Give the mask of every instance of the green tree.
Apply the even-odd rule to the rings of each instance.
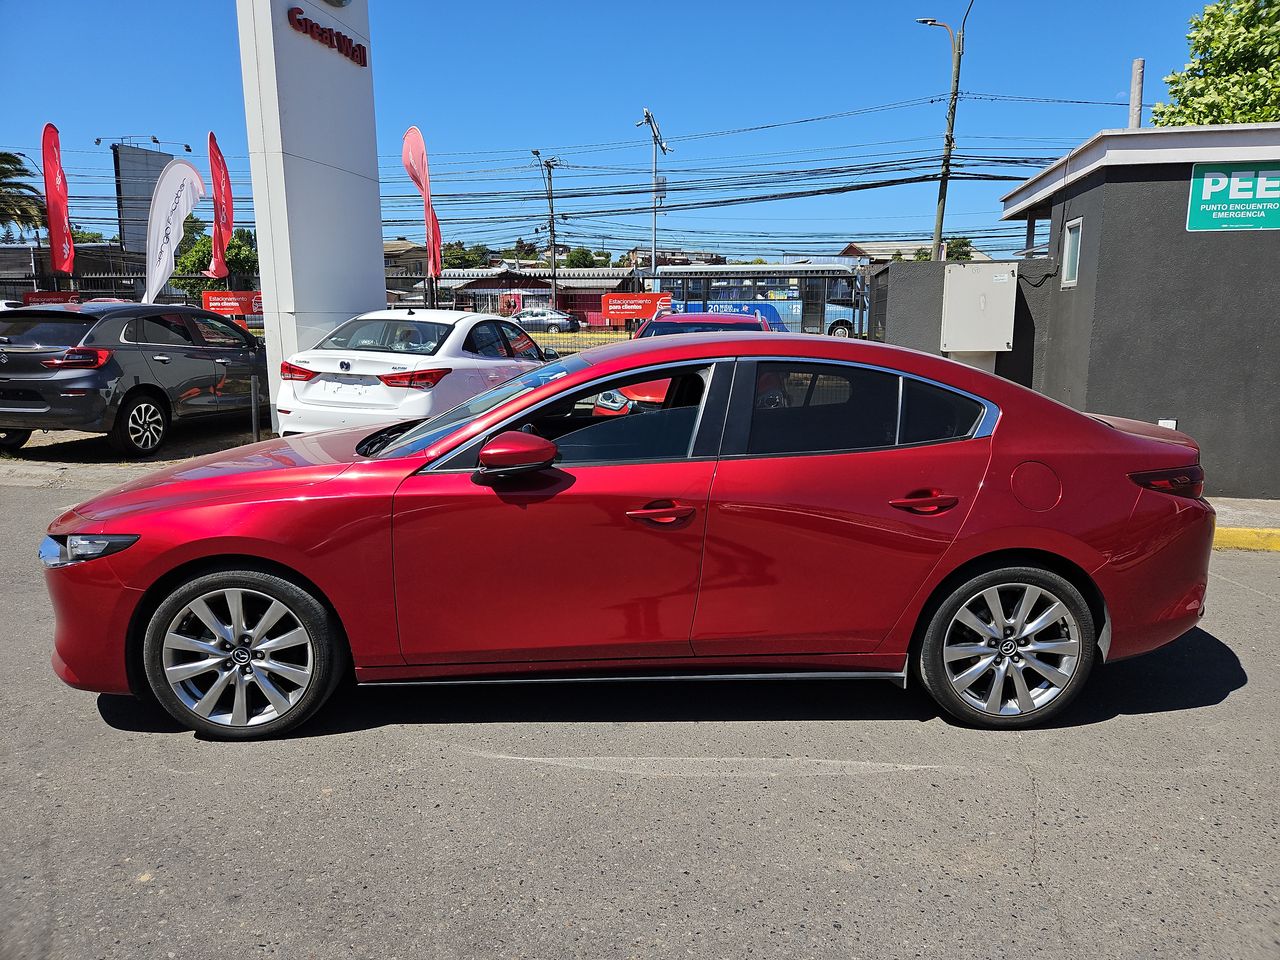
[[[891,261],[896,262],[904,262],[905,259],[901,251],[895,251],[891,257]]]
[[[928,248],[921,247],[916,249],[913,255],[913,260],[918,262],[921,261],[928,261],[932,259],[931,252]]]
[[[610,266],[612,257],[608,250],[597,250],[593,252],[593,266],[606,267]]]
[[[0,225],[15,225],[21,228],[38,228],[43,221],[44,207],[40,191],[28,181],[36,175],[28,169],[22,157],[12,152],[0,151]]]
[[[585,247],[580,246],[570,250],[565,259],[565,266],[569,268],[582,268],[593,267],[595,264],[595,259],[591,251]]]
[[[84,230],[78,225],[72,224],[71,231],[73,243],[83,243],[102,242],[105,238],[103,234],[99,232]]]
[[[1164,77],[1171,102],[1156,104],[1151,115],[1156,126],[1273,122],[1280,121],[1280,3],[1275,0],[1219,0],[1206,6],[1202,13],[1191,18],[1187,37],[1191,59],[1183,70]]]
[[[193,214],[189,214],[184,221],[184,233],[175,251],[175,260],[179,259],[192,249],[202,238],[209,239],[206,232],[208,223]],[[208,253],[206,253],[205,266],[208,262]]]
[[[212,237],[202,234],[175,262],[175,277],[171,282],[173,286],[193,296],[210,289],[222,288],[227,281],[210,279],[199,275],[208,267],[212,253]],[[239,277],[245,282],[257,275],[259,269],[255,238],[252,232],[246,229],[237,229],[233,233],[226,250],[225,260],[229,271],[228,280]]]
[[[945,239],[946,247],[946,259],[953,261],[972,261],[974,249],[969,237],[953,237]]]
[[[16,236],[13,231],[11,226],[6,225],[2,235],[0,233],[0,243],[11,244],[18,242]]]

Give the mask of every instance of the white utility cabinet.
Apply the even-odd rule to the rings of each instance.
[[[968,261],[964,262],[948,262],[945,266],[940,350],[945,353],[992,353],[1012,350],[1014,315],[1018,279],[1016,262]]]

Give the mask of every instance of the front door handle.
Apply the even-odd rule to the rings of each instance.
[[[936,490],[921,490],[912,492],[901,498],[890,500],[889,505],[897,509],[922,515],[931,515],[940,513],[955,507],[959,502],[959,498]]]
[[[165,364],[171,362],[171,358],[166,355],[156,355],[151,358],[155,361]]]
[[[671,525],[688,518],[696,512],[696,507],[671,501],[656,501],[641,508],[626,511],[627,517],[640,522],[662,525]]]
[[[214,362],[221,365],[228,365],[231,361],[226,358],[215,358]]]

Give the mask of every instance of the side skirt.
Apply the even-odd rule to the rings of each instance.
[[[720,681],[782,679],[829,680],[888,680],[904,690],[907,686],[907,670],[898,672],[882,671],[788,671],[656,674],[652,673],[566,676],[472,677],[456,677],[362,681],[359,686],[482,685],[665,681]]]

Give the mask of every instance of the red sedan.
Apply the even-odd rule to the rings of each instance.
[[[1143,423],[1081,414],[1010,382],[944,359],[872,343],[790,335],[719,334],[646,339],[591,350],[527,373],[430,420],[290,437],[194,460],[106,493],[55,519],[41,549],[56,615],[54,670],[73,687],[154,698],[179,721],[207,735],[240,738],[277,734],[314,714],[348,670],[365,684],[398,681],[800,675],[921,681],[945,711],[970,724],[1017,728],[1053,717],[1077,695],[1096,664],[1150,651],[1189,630],[1203,613],[1214,512],[1203,499],[1198,447],[1184,434]],[[659,379],[670,381],[661,401],[621,416],[596,415],[600,394]],[[507,575],[513,555],[534,569],[577,571],[572,581]],[[622,557],[644,576],[624,577],[589,557]]]

